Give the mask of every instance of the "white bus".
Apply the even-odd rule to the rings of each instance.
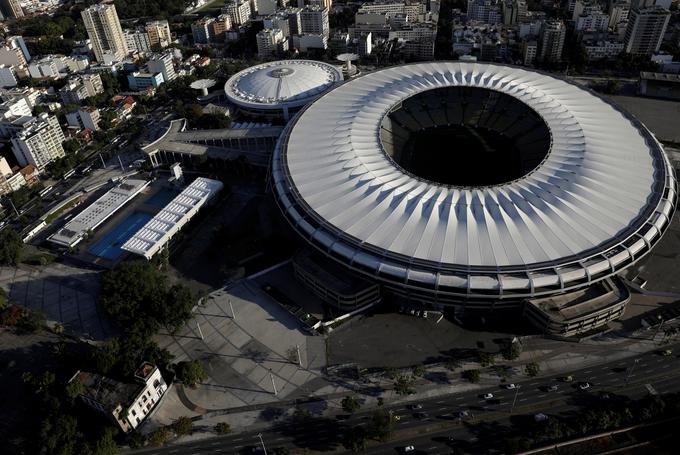
[[[47,186],[39,192],[39,196],[42,197],[46,196],[48,194],[53,190],[53,186]]]
[[[72,170],[67,171],[64,175],[62,180],[65,180],[69,178],[75,174],[75,169],[70,169]]]

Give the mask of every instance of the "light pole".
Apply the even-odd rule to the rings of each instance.
[[[231,299],[228,299],[228,304],[229,304],[232,315],[232,319],[235,321],[236,320],[235,315],[234,309],[232,304]]]
[[[204,336],[201,329],[200,324],[198,321],[196,321],[199,334],[201,338],[201,340],[204,340]]]
[[[660,320],[660,322],[654,335],[652,339],[652,341],[655,341],[658,334],[662,327],[664,323],[664,321],[661,315],[657,315],[658,320]]]
[[[267,453],[265,445],[263,441],[262,434],[263,433],[258,433],[258,435],[257,435],[259,438],[263,449],[264,455],[267,455]]]
[[[626,378],[625,383],[626,387],[628,384],[633,371],[636,365],[639,363],[640,359],[638,358],[639,359],[635,359],[633,364],[629,369]]]
[[[512,416],[516,402],[519,390],[521,386],[517,385],[515,389],[515,393],[511,408],[510,413]]]
[[[300,348],[298,344],[296,344],[296,348],[297,352],[298,362],[301,369],[303,367],[302,362],[300,351]]]
[[[278,394],[274,378],[274,377],[272,372],[270,368],[269,373],[273,388],[273,392],[275,396]]]

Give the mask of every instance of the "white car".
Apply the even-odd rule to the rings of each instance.
[[[580,390],[585,390],[590,388],[590,384],[588,382],[584,382],[578,385]]]
[[[490,400],[494,398],[494,395],[491,393],[487,393],[483,395],[483,398],[486,400]]]
[[[415,451],[415,447],[413,446],[414,445],[404,446],[403,451],[405,453],[407,453]]]
[[[547,420],[548,420],[548,416],[542,413],[537,413],[539,414],[535,414],[534,417],[535,422],[541,422]]]
[[[506,384],[505,387],[508,390],[512,390],[516,388],[516,385],[513,383],[508,383],[510,384]]]

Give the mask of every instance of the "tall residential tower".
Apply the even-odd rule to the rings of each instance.
[[[81,15],[84,21],[85,27],[92,44],[94,53],[97,61],[102,62],[106,60],[120,61],[127,56],[128,50],[125,37],[122,30],[115,6],[116,5],[103,3],[94,5],[82,11]]]

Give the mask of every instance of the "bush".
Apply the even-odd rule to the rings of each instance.
[[[355,412],[360,408],[360,404],[354,396],[346,396],[341,400],[342,409],[346,412],[351,414]]]
[[[163,445],[169,440],[170,436],[170,431],[166,427],[162,427],[149,434],[148,441],[150,445],[158,447]]]
[[[193,428],[193,422],[190,417],[185,416],[181,416],[174,421],[170,426],[173,431],[179,436],[187,435],[191,433]]]
[[[540,368],[538,364],[534,362],[531,362],[525,366],[525,374],[530,377],[534,377],[538,375],[540,372]]]
[[[416,365],[415,365],[412,370],[412,373],[414,377],[420,377],[424,376],[425,373],[425,369],[424,365],[420,364]]]
[[[475,369],[471,370],[466,370],[461,373],[461,376],[465,379],[472,383],[476,383],[479,382],[480,378],[480,374],[479,370]]]
[[[227,434],[231,431],[230,426],[228,423],[224,422],[218,422],[214,427],[214,429],[215,433],[220,434],[222,435]]]
[[[396,379],[394,383],[394,389],[397,394],[402,396],[414,394],[415,392],[414,384],[415,380],[412,376],[404,375],[399,375]]]
[[[484,367],[488,367],[494,364],[495,362],[495,356],[492,354],[485,352],[480,352],[479,355],[479,361],[481,366]]]
[[[206,380],[208,376],[201,363],[197,360],[186,362],[181,362],[177,364],[176,370],[177,378],[182,384],[193,387],[198,383]]]

